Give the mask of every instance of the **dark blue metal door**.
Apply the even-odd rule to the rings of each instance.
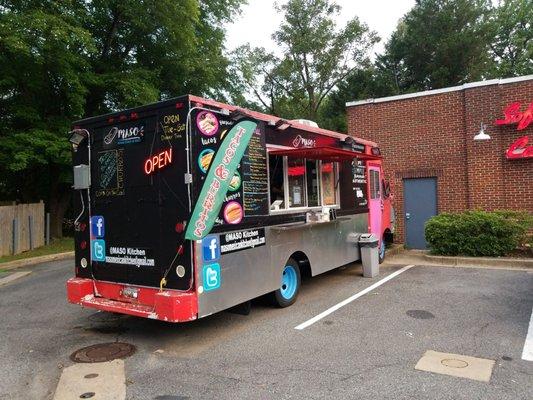
[[[436,178],[419,178],[415,179],[403,179],[404,206],[404,217],[406,237],[406,247],[416,249],[427,249],[427,244],[424,233],[424,226],[426,221],[431,217],[437,214],[437,185]]]

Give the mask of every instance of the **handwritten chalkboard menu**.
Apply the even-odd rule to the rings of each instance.
[[[123,149],[117,149],[115,150],[111,150],[99,152],[96,157],[98,172],[98,180],[96,192],[96,197],[111,196],[115,196],[124,195],[124,158]]]
[[[268,194],[267,160],[266,151],[265,136],[262,124],[259,124],[250,141],[242,161],[243,187],[243,203],[245,216],[267,215],[269,213]]]
[[[162,142],[166,141],[175,140],[180,140],[184,139],[186,132],[186,114],[185,110],[172,110],[172,111],[160,116],[159,119],[159,126],[158,132],[160,132],[160,138]]]
[[[352,166],[352,186],[355,193],[356,207],[367,207],[368,203],[367,196],[367,188],[366,167],[364,161],[360,160],[354,160],[351,162]]]

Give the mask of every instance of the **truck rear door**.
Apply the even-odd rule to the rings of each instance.
[[[185,268],[185,275],[180,277],[173,271],[167,275],[167,288],[186,289],[190,287],[192,280],[190,257],[190,248],[184,247],[183,253],[177,256],[178,248],[182,240],[181,223],[186,220],[189,212],[189,202],[184,179],[187,163],[185,147],[185,124],[186,112],[168,108],[145,113],[133,113],[129,116],[119,117],[117,121],[110,119],[107,124],[94,127],[92,131],[91,168],[91,253],[93,277],[98,280],[145,286],[158,287],[164,272],[176,261]]]

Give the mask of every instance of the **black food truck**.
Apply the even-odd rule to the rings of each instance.
[[[72,136],[75,200],[80,212],[75,221],[75,277],[67,281],[68,301],[86,307],[173,322],[190,321],[246,302],[267,293],[274,303],[282,307],[292,304],[298,295],[302,274],[316,275],[360,259],[358,234],[374,231],[381,239],[390,232],[390,221],[382,221],[388,206],[388,193],[383,189],[380,152],[375,143],[319,128],[302,121],[291,121],[194,96],[189,95],[112,114],[77,121],[73,127]],[[370,165],[381,175],[368,180]],[[378,201],[377,211],[371,216],[371,203]]]

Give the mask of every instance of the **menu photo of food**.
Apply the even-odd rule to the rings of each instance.
[[[242,180],[240,175],[238,171],[236,171],[232,178],[231,178],[228,189],[229,191],[234,192],[238,190],[240,188]]]
[[[235,201],[231,201],[224,207],[223,216],[226,223],[231,224],[237,224],[241,222],[243,218],[243,211],[242,207],[239,203]]]
[[[198,159],[198,164],[201,171],[205,174],[209,168],[215,152],[213,149],[207,148],[200,152]]]
[[[217,118],[214,113],[207,111],[202,111],[197,115],[196,122],[198,128],[203,135],[208,136],[214,136],[217,132],[219,127],[219,123]]]

